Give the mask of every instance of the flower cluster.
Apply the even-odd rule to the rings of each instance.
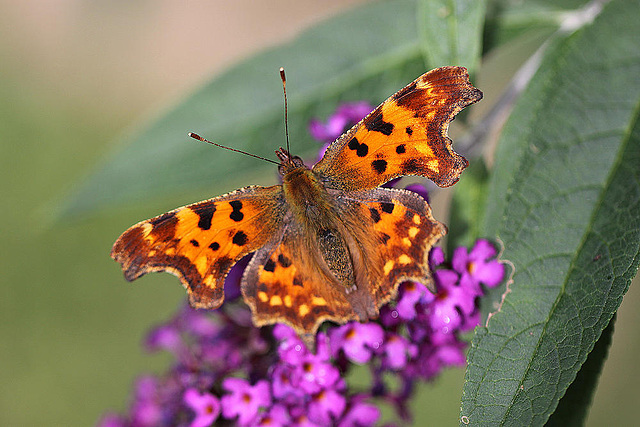
[[[144,376],[137,381],[130,409],[126,415],[107,414],[99,423],[100,427],[145,426],[179,426],[202,427],[213,425],[268,426],[374,426],[381,420],[377,403],[385,402],[395,408],[398,418],[406,422],[412,418],[407,406],[417,382],[430,380],[446,367],[464,365],[466,344],[458,335],[477,326],[479,318],[476,300],[484,294],[484,288],[498,285],[504,277],[504,266],[496,258],[496,250],[487,240],[479,240],[470,251],[463,247],[456,248],[449,263],[440,247],[431,250],[429,260],[436,292],[430,292],[423,283],[407,282],[400,285],[397,301],[382,307],[379,319],[368,323],[351,322],[338,327],[326,325],[317,335],[315,351],[309,350],[290,327],[282,325],[260,328],[253,327],[250,310],[238,298],[237,285],[247,260],[237,263],[224,284],[227,301],[219,310],[199,311],[185,307],[170,321],[154,329],[147,338],[146,345],[150,351],[170,351],[177,361],[162,378]],[[357,365],[366,365],[370,372],[369,384],[358,387],[350,384],[350,374]],[[359,118],[343,108],[352,115],[341,122],[343,127]]]
[[[456,248],[450,264],[446,262],[443,251],[435,247],[429,255],[437,293],[433,294],[422,283],[406,282],[401,285],[397,302],[383,307],[378,321],[366,323],[353,322],[318,333],[315,353],[309,350],[290,327],[282,325],[258,329],[252,325],[249,310],[239,301],[225,303],[221,309],[207,312],[184,307],[171,321],[156,328],[149,335],[146,343],[147,349],[169,351],[176,357],[176,364],[163,378],[142,377],[137,383],[128,416],[108,415],[100,423],[101,427],[182,425],[197,427],[228,423],[244,426],[319,426],[328,425],[351,426],[373,426],[381,416],[375,402],[384,401],[395,407],[399,418],[405,421],[411,418],[407,405],[417,381],[430,380],[447,366],[464,366],[466,343],[459,338],[459,334],[477,325],[479,313],[474,300],[483,295],[483,286],[496,286],[503,279],[504,267],[495,257],[496,251],[488,241],[480,239],[470,251],[463,247]],[[360,389],[350,386],[346,378],[355,365],[367,365],[371,373],[370,385]],[[392,377],[399,386],[390,387]]]

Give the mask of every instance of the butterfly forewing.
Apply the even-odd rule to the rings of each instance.
[[[463,67],[443,67],[426,73],[388,99],[349,131],[330,145],[324,156],[313,168],[332,187],[348,191],[374,188],[396,177],[408,175],[418,175],[428,177],[441,186],[448,186],[456,183],[462,170],[468,165],[466,159],[454,152],[447,134],[449,123],[462,108],[481,99],[482,93],[469,83],[467,70]]]
[[[166,271],[178,276],[189,293],[191,305],[198,308],[217,308],[224,300],[223,287],[224,279],[230,268],[241,258],[276,238],[276,232],[280,229],[285,210],[281,187],[255,187],[246,188],[212,199],[179,208],[154,218],[136,224],[121,235],[114,245],[111,254],[112,258],[121,263],[126,278],[131,281],[149,272]]]

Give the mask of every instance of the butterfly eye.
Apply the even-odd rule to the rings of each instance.
[[[294,165],[297,166],[303,166],[304,164],[303,160],[298,156],[293,156],[291,159]]]

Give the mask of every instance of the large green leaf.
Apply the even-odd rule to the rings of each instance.
[[[504,256],[516,266],[513,280],[499,310],[490,317],[485,328],[477,328],[469,355],[461,412],[462,422],[477,425],[542,425],[549,418],[617,309],[638,267],[640,246],[640,90],[640,28],[637,24],[638,0],[610,2],[592,24],[563,40],[557,40],[506,125],[496,157],[495,170],[490,182],[483,235],[496,235],[504,245]]]
[[[481,49],[481,36],[483,28],[486,5],[486,0],[422,0],[419,10],[421,24],[420,28],[423,41],[422,46],[429,64],[434,67],[449,65],[457,65],[467,67],[472,75],[479,61]]]
[[[289,120],[292,150],[297,154],[311,156],[319,149],[319,144],[312,142],[306,129],[309,119],[314,116],[325,116],[342,100],[367,100],[379,102],[425,71],[416,22],[416,1],[395,0],[370,4],[331,19],[305,32],[290,43],[264,52],[232,68],[197,90],[177,106],[123,142],[121,148],[95,173],[85,182],[65,208],[66,213],[77,213],[95,209],[110,204],[144,200],[148,198],[207,188],[214,194],[240,185],[257,184],[258,177],[276,179],[273,165],[197,142],[187,137],[187,132],[193,131],[222,144],[274,159],[273,151],[284,144],[282,88],[277,68],[285,66],[288,78]]]
[[[595,346],[582,366],[575,379],[560,401],[558,406],[547,422],[548,427],[562,427],[583,426],[587,416],[589,407],[597,386],[599,378],[608,355],[608,353],[612,340],[616,318],[615,315],[602,333]]]
[[[276,180],[273,165],[193,141],[185,135],[191,130],[216,142],[273,159],[273,151],[284,144],[282,96],[278,68],[284,65],[288,75],[289,119],[292,150],[297,154],[311,159],[320,147],[310,139],[306,126],[312,117],[326,117],[340,101],[364,100],[377,104],[431,67],[424,57],[422,30],[428,24],[418,12],[418,2],[413,0],[394,0],[368,4],[327,21],[307,31],[291,42],[260,54],[234,67],[202,87],[164,115],[123,141],[120,148],[77,191],[62,209],[65,214],[75,214],[92,210],[111,204],[145,200],[163,195],[172,195],[207,189],[211,195],[240,186]],[[431,48],[436,43],[451,46],[450,36],[462,43],[476,46],[464,56],[475,63],[479,53],[477,36],[482,25],[482,15],[475,6],[476,13],[456,18],[460,29],[435,41],[429,41]],[[428,15],[437,13],[427,7]]]

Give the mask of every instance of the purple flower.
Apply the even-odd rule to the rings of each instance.
[[[400,288],[400,296],[396,308],[399,317],[406,320],[411,320],[415,318],[416,314],[416,304],[425,300],[426,295],[429,293],[425,286],[421,283],[412,281],[407,281],[402,284]]]
[[[346,406],[346,399],[342,394],[333,389],[327,389],[321,391],[313,396],[309,405],[309,413],[308,411],[309,420],[321,425],[331,425],[343,412]]]
[[[367,323],[351,322],[347,324],[334,329],[331,332],[332,352],[337,353],[341,348],[349,360],[359,363],[366,363],[371,358],[372,350],[378,349],[382,344],[384,333],[380,325],[373,323]]]
[[[424,198],[428,203],[429,201],[429,197],[427,188],[422,184],[418,183],[414,183],[406,186],[405,189],[413,192],[419,195]]]
[[[475,310],[475,300],[476,294],[470,289],[460,286],[458,274],[451,270],[445,269],[441,269],[434,272],[434,278],[436,282],[437,290],[437,294],[430,308],[430,317],[432,329],[445,333],[450,333],[459,328],[463,321],[463,316],[472,314]]]
[[[348,410],[338,425],[338,427],[350,427],[354,426],[361,427],[367,427],[375,425],[380,417],[381,413],[379,409],[375,405],[365,402],[361,399],[355,401],[353,405]]]
[[[137,381],[134,402],[132,409],[132,424],[139,427],[143,427],[160,425],[163,415],[161,406],[157,399],[158,395],[159,384],[156,378],[149,376],[144,376]]]
[[[259,381],[252,387],[245,379],[230,377],[224,380],[222,386],[230,394],[224,395],[221,399],[222,411],[225,418],[232,419],[237,416],[239,425],[246,425],[254,420],[258,414],[259,408],[268,408],[271,404],[271,399],[269,383],[264,380]]]
[[[304,392],[310,394],[317,393],[326,388],[331,387],[338,382],[341,377],[337,368],[330,363],[328,358],[308,353],[301,361],[292,375],[295,379],[292,381],[293,385],[298,387]]]
[[[257,420],[254,424],[257,426],[282,427],[290,425],[291,420],[287,409],[284,405],[278,404],[274,404],[269,410],[260,415]]]
[[[496,249],[492,246],[490,242],[484,239],[479,239],[468,254],[465,247],[455,248],[452,259],[452,266],[462,277],[466,276],[477,286],[481,283],[489,287],[495,287],[504,279],[504,266],[497,259],[493,259],[497,253]]]
[[[444,367],[455,366],[464,366],[466,362],[465,352],[466,344],[455,335],[447,334],[437,333],[431,336],[432,340],[423,344],[419,351],[421,355],[420,373],[423,378],[429,379],[439,374]]]
[[[174,325],[169,324],[165,325],[162,325],[154,329],[148,335],[145,343],[148,350],[152,351],[165,350],[169,351],[177,356],[184,350],[182,339],[179,332]]]
[[[432,248],[429,254],[429,266],[432,271],[445,262],[445,257],[443,249],[440,247],[435,247],[433,248]]]
[[[224,287],[225,300],[229,301],[233,300],[237,298],[241,295],[240,285],[243,274],[246,268],[252,257],[251,254],[244,257],[234,264],[225,278]]]
[[[185,391],[183,399],[185,404],[195,412],[196,416],[189,426],[192,427],[208,427],[217,419],[220,413],[220,403],[218,398],[209,393],[199,393],[195,388],[190,388]]]
[[[504,276],[496,267],[495,251],[479,242],[470,252],[458,250],[455,266],[466,265],[463,274],[453,269],[440,248],[434,248],[429,254],[429,264],[432,269],[436,293],[428,292],[424,283],[409,281],[400,285],[398,301],[380,308],[380,319],[366,323],[352,322],[317,333],[315,350],[308,349],[293,328],[282,324],[264,328],[253,327],[250,311],[239,299],[213,311],[181,309],[173,319],[157,328],[149,335],[148,346],[153,349],[167,349],[175,355],[176,363],[164,377],[143,377],[138,381],[130,412],[124,417],[107,416],[99,423],[100,427],[187,425],[191,415],[191,426],[204,426],[217,423],[238,425],[303,426],[331,425],[364,427],[374,425],[380,417],[377,402],[386,402],[395,409],[399,420],[407,422],[411,419],[410,402],[418,381],[431,379],[447,367],[464,365],[466,344],[458,335],[477,326],[480,314],[474,301],[484,292],[480,283],[494,283],[479,273],[485,267],[493,279]],[[355,365],[368,363],[371,373],[370,385],[356,389],[346,381]]]
[[[386,367],[393,370],[397,370],[405,367],[409,359],[417,355],[417,347],[409,342],[406,338],[398,334],[392,333],[387,335],[382,351],[384,355],[383,362]]]
[[[341,135],[350,126],[358,122],[374,109],[367,101],[358,101],[360,102],[346,103],[339,106],[334,114],[329,117],[325,123],[323,123],[315,119],[311,120],[309,127],[309,131],[312,137],[317,140],[323,142],[331,142]]]

